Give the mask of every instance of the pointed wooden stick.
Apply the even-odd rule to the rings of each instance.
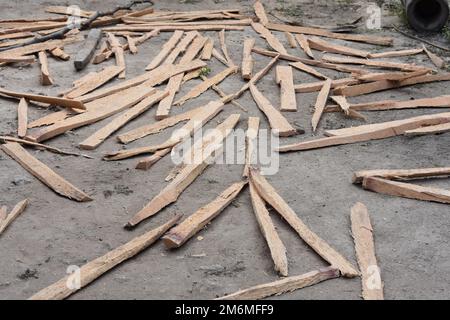
[[[366,177],[377,177],[390,180],[409,180],[420,179],[446,177],[450,177],[450,167],[440,167],[436,168],[430,168],[408,169],[379,170],[367,170],[355,172],[352,178],[352,183],[357,184],[361,184]]]
[[[136,169],[143,170],[149,170],[154,164],[160,160],[166,155],[171,152],[172,148],[168,148],[160,150],[159,150],[155,152],[152,156],[147,157],[139,161],[137,165],[136,164]]]
[[[333,267],[329,267],[314,271],[299,276],[295,276],[284,278],[284,279],[256,286],[233,293],[216,299],[217,300],[257,300],[272,296],[276,296],[304,288],[330,279],[339,278],[339,270]]]
[[[317,82],[309,83],[297,85],[294,86],[296,92],[299,93],[307,93],[316,92],[320,91],[323,87],[325,81],[321,81]],[[336,80],[332,80],[331,87],[332,89],[344,86],[351,85],[355,85],[360,83],[361,82],[357,79],[353,78],[344,78]],[[337,95],[339,93],[333,92]]]
[[[359,57],[366,58],[370,56],[370,52],[360,50],[344,46],[334,44],[320,39],[316,37],[312,37],[308,39],[310,48],[331,53],[334,53],[346,55]]]
[[[423,45],[423,50],[428,56],[434,65],[440,69],[444,69],[446,66],[446,62],[438,56],[430,51]]]
[[[251,24],[253,28],[260,36],[266,40],[270,47],[271,47],[276,51],[281,54],[288,54],[286,50],[278,39],[266,28],[261,24],[259,23],[253,23]]]
[[[312,119],[312,124],[313,132],[315,132],[320,121],[327,102],[331,87],[332,83],[332,79],[327,79],[324,83],[324,84],[317,98],[315,106],[315,110]]]
[[[250,194],[254,212],[261,231],[266,241],[270,251],[274,264],[275,271],[277,271],[281,276],[288,277],[288,263],[286,253],[286,249],[279,236],[277,232],[264,202],[258,193],[255,187],[250,180]]]
[[[202,60],[210,60],[212,56],[212,52],[214,47],[214,39],[212,38],[207,38],[207,40],[203,49],[201,57]]]
[[[13,221],[25,210],[28,204],[28,200],[26,199],[17,204],[7,216],[3,219],[0,218],[0,235],[4,232]],[[4,208],[0,209],[3,210]],[[6,213],[6,208],[5,211]]]
[[[25,137],[27,132],[28,122],[28,104],[26,100],[27,99],[21,98],[19,103],[17,112],[18,116],[18,136],[21,138]]]
[[[260,1],[256,1],[253,6],[255,14],[259,20],[260,23],[264,26],[268,24],[269,22],[268,18],[265,11],[264,7],[261,3]]]
[[[343,276],[348,277],[354,277],[358,275],[358,273],[350,263],[341,255],[331,247],[322,239],[307,227],[303,222],[276,191],[256,169],[250,168],[250,179],[256,188],[260,196],[278,212],[298,234],[316,253],[333,266],[339,269]]]
[[[310,74],[320,79],[324,79],[324,80],[328,79],[328,77],[322,74],[315,69],[309,66],[308,66],[301,62],[298,62],[289,64],[297,69]]]
[[[126,68],[125,62],[124,51],[122,46],[119,41],[112,33],[108,33],[108,40],[110,44],[112,52],[114,53],[117,66],[123,69],[123,70],[118,76],[119,79],[123,79],[126,77],[125,66]]]
[[[356,203],[351,210],[351,227],[355,245],[355,249],[359,267],[361,271],[362,295],[365,300],[384,300],[383,289],[383,285],[381,280],[380,271],[375,254],[375,248],[373,236],[373,231],[368,211],[365,205],[361,203]]]
[[[407,72],[391,72],[375,73],[371,73],[359,75],[356,78],[362,81],[368,82],[373,81],[380,81],[384,80],[395,81],[402,81],[411,78],[425,75],[426,74],[430,72],[427,70],[417,70],[419,71]]]
[[[305,53],[306,55],[312,59],[315,59],[314,54],[313,54],[309,45],[308,38],[307,38],[302,34],[295,34],[295,36],[298,42]]]
[[[371,53],[368,58],[384,58],[401,57],[406,56],[419,54],[423,52],[423,49],[408,49],[406,50],[392,51],[376,53]]]
[[[247,38],[244,40],[243,51],[243,57],[241,69],[243,79],[248,80],[250,80],[252,76],[253,68],[253,59],[251,53],[255,43],[255,39],[253,38]]]
[[[244,178],[247,178],[249,174],[249,169],[251,165],[256,165],[257,159],[257,142],[259,130],[260,118],[258,117],[248,117],[248,127],[246,133],[246,146],[245,165],[243,175]]]
[[[421,128],[410,130],[405,131],[404,135],[409,136],[418,136],[432,134],[438,134],[445,133],[450,131],[450,122],[444,124],[429,126]]]
[[[362,59],[358,58],[343,57],[339,57],[335,56],[326,55],[321,58],[327,62],[342,64],[355,64],[381,68],[386,69],[397,69],[405,71],[415,71],[422,70],[433,71],[429,68],[421,67],[413,64],[407,64],[395,62],[379,60]]]
[[[225,38],[225,30],[221,30],[219,33],[219,38],[221,46],[222,51],[226,60],[227,60],[228,65],[231,67],[235,66],[235,65],[228,52],[228,51]]]
[[[77,274],[80,274],[79,286],[77,286],[73,275],[68,275],[50,286],[40,291],[31,297],[30,300],[62,300],[73,294],[89,284],[111,269],[136,255],[147,248],[159,239],[165,232],[176,224],[181,219],[181,214],[172,218],[167,222],[160,226],[137,237],[123,245],[109,252],[103,256],[93,260],[82,266]]]
[[[35,158],[17,143],[13,142],[8,142],[8,143],[1,145],[0,148],[26,170],[46,185],[57,193],[65,197],[81,202],[91,201],[92,199],[86,194],[68,182],[44,164]]]
[[[181,38],[183,36],[184,32],[180,30],[176,30],[173,34],[171,38],[164,44],[162,48],[156,56],[145,69],[146,70],[151,70],[155,68],[160,65],[163,61],[175,47],[178,42]]]
[[[190,31],[192,32],[187,32],[184,37],[180,40],[173,50],[170,53],[164,61],[164,64],[173,64],[180,55],[185,52],[187,48],[190,44],[199,34],[197,31]]]
[[[41,82],[43,86],[52,85],[53,83],[53,81],[51,77],[50,76],[48,66],[48,61],[47,56],[45,51],[40,51],[38,55],[40,64],[41,66]]]
[[[179,248],[197,233],[205,226],[214,219],[236,198],[248,182],[244,181],[233,184],[219,195],[216,199],[201,208],[178,225],[170,230],[162,239],[166,247],[170,249]]]
[[[135,39],[128,35],[126,37],[128,45],[128,47],[130,51],[133,55],[138,53],[138,50],[136,44]]]
[[[292,68],[288,66],[276,66],[276,82],[280,85],[281,97],[280,101],[281,101],[280,111],[290,111],[294,112],[297,111],[297,107],[296,94],[294,87],[293,78]]]

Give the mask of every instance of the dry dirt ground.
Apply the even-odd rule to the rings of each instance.
[[[190,214],[213,199],[230,184],[241,179],[242,165],[216,165],[209,168],[184,192],[177,202],[132,231],[125,231],[121,226],[165,186],[164,178],[173,165],[168,156],[146,172],[134,170],[137,159],[114,162],[101,161],[103,153],[121,148],[112,137],[96,150],[88,153],[96,159],[67,157],[30,149],[31,153],[76,185],[94,197],[95,201],[81,204],[59,197],[4,154],[0,154],[0,204],[11,207],[24,198],[31,200],[29,207],[0,238],[0,299],[24,299],[64,276],[69,265],[82,265],[165,221],[174,213]],[[310,228],[356,265],[349,216],[351,206],[359,200],[366,204],[372,217],[379,261],[387,299],[450,299],[449,205],[410,200],[371,193],[351,184],[352,172],[363,169],[450,166],[450,134],[415,138],[401,137],[311,151],[281,155],[279,172],[268,179]],[[194,238],[179,250],[168,251],[159,243],[105,275],[70,298],[75,299],[210,299],[239,289],[277,279],[269,253],[252,211],[249,194],[247,190],[200,234],[204,240]],[[264,1],[267,10],[289,19],[295,19],[314,24],[334,24],[353,20],[365,12],[365,3],[348,1],[279,1]],[[8,88],[38,93],[55,94],[71,86],[72,81],[88,73],[112,64],[113,60],[97,65],[91,65],[81,73],[76,73],[71,62],[61,62],[50,58],[50,69],[56,84],[50,87],[40,86],[38,63],[28,67],[6,67],[0,71],[0,85]],[[327,265],[274,213],[274,221],[287,248],[290,275],[298,275]],[[323,130],[361,124],[337,114],[325,114],[317,134],[313,135],[309,126],[316,94],[298,94],[299,112],[286,114],[290,122],[306,130],[306,134],[282,140],[282,144],[309,139],[322,134]],[[44,17],[44,6],[76,4],[85,9],[103,9],[126,1],[83,1],[29,0],[17,2],[0,0],[1,18]],[[360,279],[337,279],[281,296],[276,299],[360,299]],[[360,97],[351,101],[421,98],[448,94],[449,82],[422,85]],[[170,0],[156,2],[155,9],[182,10],[222,8],[240,8],[251,15],[252,1]],[[163,33],[141,46],[136,56],[126,55],[128,79],[137,76],[169,37],[171,33]],[[53,146],[74,150],[79,142],[111,120],[106,120],[68,133],[47,142]],[[243,38],[254,36],[259,47],[266,47],[265,41],[247,27],[245,32],[227,32],[227,42],[234,62],[241,61]],[[13,134],[16,129],[16,102],[1,98],[0,134]],[[431,109],[377,112],[367,113],[370,124],[440,111]],[[275,105],[279,105],[279,91],[273,70],[257,85]],[[395,49],[419,47],[418,43],[389,30],[367,31],[363,28],[359,31],[395,37]],[[238,126],[245,130],[247,116],[261,116],[264,129],[268,125],[247,92],[238,102],[249,109]],[[214,92],[209,91],[180,108],[174,107],[174,114],[199,106],[217,97]],[[244,83],[237,74],[219,85],[227,93],[235,92]],[[124,132],[153,121],[154,108],[119,131]],[[143,146],[162,141],[170,135],[170,131],[136,141],[132,146]],[[237,107],[230,106],[207,126],[212,127],[232,113],[241,112]],[[431,66],[425,55],[399,59]],[[295,83],[316,81],[308,75],[295,71]],[[270,59],[254,54],[257,71],[266,65]],[[30,119],[37,119],[48,112],[31,106]],[[420,183],[449,188],[449,179]],[[223,65],[213,59],[209,64],[213,74],[223,69]],[[353,47],[378,51],[384,48],[354,43]],[[383,16],[383,24],[400,23],[396,17]],[[183,87],[179,97],[199,82],[194,80]],[[79,44],[66,46],[67,53],[75,54]],[[326,74],[337,78],[345,75],[321,69]],[[292,54],[303,55],[298,49],[289,49]],[[277,36],[288,47],[283,34]]]

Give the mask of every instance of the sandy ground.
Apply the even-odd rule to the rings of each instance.
[[[30,206],[0,238],[0,299],[24,299],[64,276],[69,265],[82,265],[165,221],[175,213],[190,214],[213,199],[231,183],[240,180],[242,165],[216,165],[209,168],[184,192],[177,202],[132,231],[125,231],[121,226],[165,186],[164,178],[173,165],[168,156],[146,172],[134,170],[137,159],[106,163],[100,159],[104,153],[121,148],[112,137],[96,150],[88,153],[96,159],[67,157],[30,149],[30,152],[68,180],[94,197],[96,201],[80,204],[56,195],[4,154],[0,154],[0,204],[11,207],[24,198],[30,199]],[[356,265],[349,216],[351,206],[358,200],[366,204],[372,216],[378,256],[387,299],[450,299],[449,209],[447,205],[391,197],[365,191],[350,182],[353,171],[364,169],[450,166],[450,134],[414,138],[401,137],[300,153],[281,154],[279,173],[267,178],[310,228]],[[75,295],[71,299],[210,299],[239,289],[277,279],[269,253],[252,211],[249,194],[247,190],[200,234],[204,240],[193,239],[179,250],[168,251],[159,243],[108,273]],[[114,64],[113,59],[100,65],[91,65],[81,73],[76,73],[71,62],[61,62],[50,58],[50,70],[56,84],[50,87],[40,86],[38,63],[28,67],[8,67],[1,70],[0,85],[8,88],[37,93],[55,94],[71,86],[72,81],[87,73]],[[298,18],[286,15],[287,19],[300,19],[315,24],[331,24],[355,20],[366,8],[344,0],[342,6],[330,1],[265,1],[268,10],[286,8],[277,14],[301,14]],[[309,123],[316,94],[297,94],[299,112],[286,114],[290,122],[306,130],[306,134],[282,140],[282,144],[319,137],[325,129],[360,125],[359,121],[349,120],[338,114],[325,114],[317,134],[312,134]],[[273,219],[287,248],[290,275],[298,275],[327,265],[274,213]],[[282,296],[276,299],[360,299],[360,279],[336,279]],[[13,2],[0,0],[1,18],[45,16],[44,6],[77,4],[86,9],[106,8],[122,1],[66,1],[46,0]],[[432,83],[360,97],[350,101],[366,101],[431,97],[448,93],[449,83]],[[164,33],[140,46],[138,55],[126,55],[127,79],[137,76],[169,37],[171,33]],[[170,0],[155,4],[156,9],[185,10],[213,8],[241,8],[250,14],[252,1],[180,1]],[[108,119],[49,140],[52,146],[76,150],[77,144],[111,120]],[[255,37],[258,46],[266,48],[265,41],[247,27],[245,32],[227,32],[227,43],[234,61],[240,63],[243,39],[247,36]],[[0,134],[14,134],[16,127],[16,102],[1,98]],[[440,111],[423,109],[366,113],[371,123],[405,118]],[[275,105],[279,105],[279,94],[273,70],[257,85]],[[243,114],[239,127],[245,129],[247,116],[261,116],[264,129],[268,124],[247,92],[239,102],[250,110]],[[368,32],[395,37],[395,49],[419,47],[418,43],[388,30]],[[174,107],[174,113],[179,113],[217,98],[214,92],[209,91],[180,108]],[[155,107],[118,132],[124,132],[153,121]],[[219,85],[227,93],[235,92],[244,83],[237,74]],[[162,141],[170,135],[170,131],[142,139],[129,146],[143,146]],[[228,115],[242,111],[231,105],[206,127],[214,126]],[[399,59],[431,66],[425,55]],[[308,75],[295,71],[295,83],[316,81]],[[420,184],[450,188],[449,180],[441,179]],[[34,120],[46,114],[45,110],[30,106],[30,118]],[[254,54],[258,71],[270,60]],[[224,69],[214,58],[209,64],[213,74]],[[384,48],[354,43],[353,47],[377,51]],[[178,97],[197,84],[199,80],[193,80],[184,86]],[[67,53],[75,54],[80,44],[66,46]],[[394,17],[383,17],[383,24],[399,21]],[[345,75],[321,69],[326,74],[337,78]],[[291,10],[293,3],[302,4],[301,12]],[[303,55],[298,49],[289,49],[292,54]],[[281,33],[277,36],[288,47],[285,37]]]

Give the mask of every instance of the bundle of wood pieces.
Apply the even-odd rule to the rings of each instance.
[[[146,154],[136,165],[136,169],[147,170],[213,119],[229,104],[246,111],[237,100],[248,90],[276,136],[289,137],[300,134],[289,121],[284,112],[297,112],[297,93],[318,92],[311,124],[313,131],[317,130],[325,113],[340,112],[347,117],[367,121],[361,111],[379,111],[418,108],[450,108],[450,96],[401,101],[392,100],[361,103],[351,103],[348,98],[418,84],[450,80],[450,74],[424,66],[385,59],[425,53],[437,69],[445,69],[445,62],[425,47],[376,53],[352,48],[352,42],[386,46],[393,46],[393,39],[369,35],[332,32],[326,28],[297,26],[274,23],[269,20],[262,4],[257,0],[254,6],[256,18],[244,16],[236,9],[181,12],[155,11],[150,7],[139,10],[116,9],[110,14],[80,10],[81,30],[90,29],[85,40],[75,27],[66,28],[72,13],[67,7],[48,7],[47,12],[63,15],[63,18],[7,20],[0,21],[0,64],[5,67],[34,62],[36,53],[40,64],[42,86],[55,84],[46,55],[65,60],[72,59],[64,50],[65,45],[83,41],[73,64],[77,70],[115,58],[115,65],[85,75],[58,96],[40,95],[0,88],[0,97],[19,100],[17,137],[0,136],[1,149],[25,169],[58,194],[76,201],[92,201],[90,196],[70,183],[27,151],[23,146],[47,150],[58,154],[89,157],[83,154],[61,150],[42,143],[67,132],[112,117],[110,122],[79,143],[80,149],[93,150],[117,131],[157,104],[156,121],[116,136],[119,143],[127,144],[185,122],[184,126],[167,140],[159,144],[107,153],[103,160],[116,161]],[[351,224],[360,271],[311,230],[304,223],[256,168],[254,162],[260,121],[260,117],[249,117],[246,139],[246,161],[242,180],[230,186],[215,199],[181,222],[180,216],[81,267],[82,288],[113,267],[148,247],[161,237],[168,249],[179,248],[222,212],[248,184],[256,219],[265,238],[277,272],[286,278],[227,295],[222,299],[258,299],[298,289],[337,277],[362,277],[363,297],[367,299],[383,299],[382,279],[376,288],[367,286],[370,268],[377,265],[373,240],[373,231],[366,206],[358,202],[352,209]],[[231,115],[216,127],[214,133],[208,134],[191,146],[180,164],[169,173],[167,186],[126,223],[126,228],[133,228],[177,200],[183,192],[213,161],[222,151],[224,142],[240,120],[241,112]],[[450,132],[450,111],[387,122],[326,131],[326,138],[280,146],[279,152],[299,151],[405,135],[411,136]],[[356,173],[353,181],[374,192],[422,200],[450,203],[449,191],[406,183],[401,180],[450,175],[449,167],[409,170],[370,170]],[[277,233],[266,205],[270,205],[330,267],[298,276],[288,277],[288,263],[285,247]],[[106,86],[112,79],[126,79],[125,53],[137,54],[139,46],[163,32],[173,32],[170,38],[148,64],[141,75]],[[233,61],[227,47],[225,31],[241,31],[250,27],[267,42],[269,49],[257,48],[255,38],[248,37],[244,40],[240,68]],[[280,107],[276,108],[257,87],[257,83],[276,65],[276,84],[280,89]],[[31,299],[63,299],[80,289],[69,289],[64,278],[34,295]],[[201,106],[173,116],[172,105],[182,105],[209,90],[214,90],[219,98]],[[0,234],[23,211],[27,203],[23,201],[6,216],[6,208],[0,208]],[[217,85],[236,73],[246,82],[236,93],[225,93]],[[52,106],[60,109],[33,121],[28,121],[28,109],[31,105],[45,108]],[[294,84],[294,71],[304,72],[317,78],[318,82]],[[226,67],[211,77],[207,77],[208,63],[214,57]],[[203,80],[182,97],[175,99],[182,85],[195,78]],[[258,72],[254,71],[254,54],[270,57],[270,62]],[[319,67],[349,74],[346,78],[333,79],[319,72]],[[283,32],[290,47],[297,50],[299,55],[289,54],[276,32]],[[199,31],[217,31],[220,50],[216,49],[214,38],[202,35]]]

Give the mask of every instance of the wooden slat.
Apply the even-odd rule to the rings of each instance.
[[[187,218],[177,226],[171,229],[162,239],[166,247],[170,249],[181,247],[184,244],[220,214],[223,210],[227,208],[232,201],[234,201],[248,181],[244,181],[233,184],[225,190],[214,200],[201,208]]]
[[[165,149],[159,150],[154,153],[154,154],[150,156],[140,160],[136,166],[136,169],[143,170],[149,170],[154,164],[160,160],[166,155],[171,152],[172,148],[167,148]]]
[[[431,69],[425,67],[419,66],[412,64],[408,64],[396,62],[380,60],[362,59],[359,58],[341,57],[325,55],[321,59],[327,62],[341,64],[350,64],[363,65],[372,67],[376,67],[386,69],[397,69],[405,71],[411,71],[426,70],[431,71]]]
[[[44,164],[35,158],[30,154],[18,143],[12,142],[8,142],[8,143],[1,145],[0,148],[25,169],[39,180],[57,193],[72,200],[83,202],[93,200],[89,196],[68,182]]]
[[[309,83],[297,85],[294,86],[296,92],[299,93],[308,93],[320,91],[323,87],[325,81],[318,81],[320,82]],[[332,80],[331,87],[332,88],[337,88],[342,86],[358,84],[360,81],[354,78],[342,78],[344,79]]]
[[[327,79],[318,95],[315,105],[315,110],[312,119],[312,124],[313,132],[315,132],[320,121],[327,102],[331,87],[332,83],[332,79]]]
[[[19,215],[23,213],[23,212],[26,208],[28,204],[28,200],[26,199],[17,204],[7,216],[3,219],[0,218],[0,236]]]
[[[18,118],[18,136],[21,138],[25,137],[27,132],[28,122],[28,105],[27,101],[23,98],[21,98],[19,103],[18,106],[18,112],[17,110]]]
[[[262,234],[266,241],[268,246],[274,263],[274,270],[282,276],[287,277],[288,275],[288,263],[286,253],[286,249],[277,232],[264,202],[252,182],[250,180],[250,190],[251,200],[254,212]]]
[[[424,75],[428,73],[430,73],[426,70],[418,70],[420,71],[406,72],[392,72],[372,73],[364,74],[356,76],[356,78],[362,81],[368,82],[373,81],[387,80],[392,81],[402,81],[411,78]]]
[[[244,40],[243,49],[243,58],[241,68],[242,78],[246,80],[250,80],[252,76],[253,68],[253,59],[251,53],[255,43],[255,39],[253,38],[247,38]]]
[[[245,165],[243,175],[244,178],[248,177],[249,173],[249,169],[251,165],[256,165],[257,159],[257,142],[259,130],[260,118],[258,117],[249,117],[248,121],[248,125],[246,133],[245,145],[246,145],[245,161]]]
[[[261,92],[252,84],[250,86],[250,91],[259,109],[264,113],[268,120],[271,128],[274,134],[284,137],[291,136],[297,134],[297,131],[292,127],[284,116],[276,109],[275,109],[267,98],[263,96]]]
[[[111,49],[114,54],[117,66],[122,68],[123,69],[121,73],[118,76],[119,79],[124,79],[126,76],[125,67],[126,69],[124,53],[124,49],[115,35],[111,33],[108,33],[108,40],[110,44]]]
[[[65,52],[62,48],[58,47],[55,48],[49,51],[49,52],[53,57],[58,58],[62,60],[66,61],[70,60],[70,55]]]
[[[439,167],[435,168],[430,168],[408,169],[402,169],[380,170],[366,170],[355,172],[352,178],[352,182],[355,184],[361,184],[364,178],[369,177],[378,177],[390,180],[392,179],[399,180],[405,180],[424,179],[429,178],[450,177],[450,167]]]
[[[271,47],[276,51],[281,54],[287,54],[286,50],[279,40],[266,28],[261,24],[259,23],[253,23],[251,24],[253,28],[260,36],[266,40],[270,47]]]
[[[184,33],[183,31],[178,30],[173,33],[173,34],[171,38],[164,44],[162,48],[159,52],[147,66],[144,70],[151,70],[159,66],[175,47],[179,41],[182,37]]]
[[[309,66],[308,66],[301,62],[297,62],[293,63],[290,63],[291,66],[296,68],[297,69],[310,74],[320,79],[324,79],[324,80],[328,79],[328,77],[322,74],[315,69]]]
[[[92,150],[98,147],[104,140],[129,122],[137,117],[153,106],[154,104],[158,102],[169,93],[166,91],[157,91],[147,97],[140,102],[136,105],[115,118],[109,123],[105,126],[98,130],[78,145],[82,149]]]
[[[165,64],[173,64],[180,55],[185,52],[188,47],[190,44],[199,34],[197,31],[193,31],[185,33],[185,35],[178,43],[163,62]]]
[[[24,56],[42,51],[51,50],[57,47],[64,47],[65,45],[80,41],[81,41],[81,37],[70,37],[60,40],[51,40],[44,42],[25,46],[0,52],[0,57],[17,56]]]
[[[126,38],[128,46],[128,47],[130,51],[133,55],[138,53],[138,51],[135,40],[134,38],[128,35],[127,34]]]
[[[0,56],[0,63],[25,63],[30,64],[35,62],[35,58],[32,56]]]
[[[147,32],[155,30],[159,30],[161,32],[184,31],[216,31],[225,30],[244,31],[244,26],[239,26],[223,24],[203,24],[201,25],[175,25],[171,26],[167,25],[152,25],[148,26],[144,25],[139,25],[127,26],[129,25],[111,27],[105,28],[102,30],[109,32],[131,31],[136,32]]]
[[[368,58],[385,58],[400,57],[414,55],[419,54],[423,52],[423,49],[409,49],[405,50],[392,51],[376,53],[371,53]]]
[[[300,46],[303,50],[306,55],[312,59],[315,59],[314,55],[309,45],[308,38],[307,38],[302,34],[295,34],[295,38],[296,38]]]
[[[165,232],[176,224],[180,220],[181,216],[179,215],[172,218],[167,222],[160,226],[137,237],[123,245],[109,252],[103,256],[93,260],[84,265],[80,269],[80,286],[68,286],[71,282],[72,274],[65,277],[46,288],[33,295],[29,300],[61,300],[66,298],[92,282],[111,269],[136,255],[147,248],[159,239]]]
[[[383,289],[383,285],[381,279],[380,271],[375,254],[375,248],[373,236],[373,230],[368,211],[365,205],[361,203],[356,203],[351,210],[351,226],[352,234],[354,239],[356,255],[361,273],[362,295],[365,300],[384,300]]]
[[[222,51],[227,62],[228,66],[232,67],[235,66],[235,65],[229,54],[228,49],[226,43],[225,34],[225,30],[221,30],[219,33],[219,38],[221,46]]]
[[[278,212],[298,234],[316,253],[333,266],[339,269],[343,276],[348,277],[354,277],[358,275],[358,273],[351,264],[341,255],[331,247],[322,239],[307,227],[303,222],[271,185],[268,182],[256,169],[250,168],[250,179],[256,188],[260,196]]]
[[[297,107],[296,94],[294,87],[292,67],[288,66],[276,66],[276,81],[280,86],[280,93],[281,97],[280,99],[281,103],[280,107],[280,111],[289,111],[293,112],[297,111]]]
[[[214,39],[208,37],[202,52],[201,59],[204,60],[210,60],[212,56],[212,52],[214,47]]]
[[[444,124],[429,126],[427,127],[410,130],[405,131],[404,135],[409,136],[418,136],[432,134],[438,134],[445,133],[450,131],[450,122]]]
[[[339,278],[339,270],[331,267],[314,271],[298,276],[289,277],[265,284],[259,285],[230,294],[217,299],[215,300],[257,300],[272,296],[276,296],[311,286],[330,279]]]
[[[40,64],[41,66],[41,81],[42,85],[52,85],[53,83],[53,81],[50,75],[48,65],[48,61],[47,57],[46,52],[42,51],[40,51],[38,55]]]
[[[320,39],[316,37],[312,37],[308,39],[310,48],[321,51],[346,55],[359,57],[366,58],[370,56],[370,52],[356,49],[350,47],[339,45],[334,44]]]
[[[65,110],[61,110],[63,111],[59,111],[53,112],[47,115],[36,120],[32,121],[28,124],[28,129],[44,126],[53,124],[57,122],[65,119],[69,116],[69,112]]]

